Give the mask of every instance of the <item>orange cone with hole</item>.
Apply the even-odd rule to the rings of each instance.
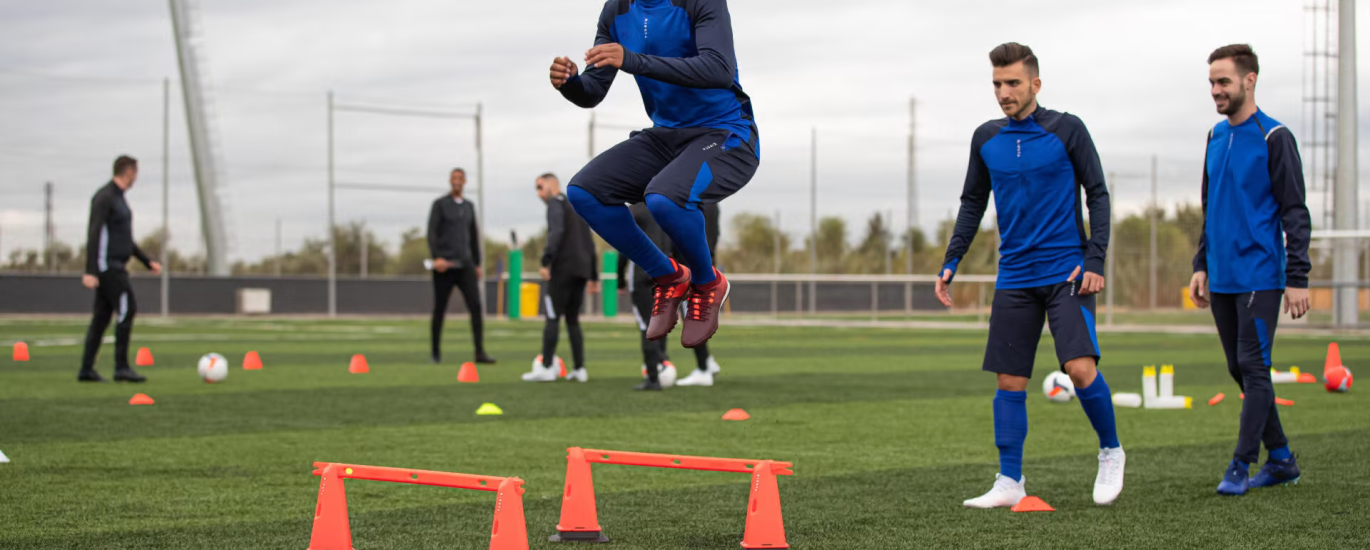
[[[311,538],[308,550],[353,550],[343,480],[336,470],[340,466],[330,464],[322,471]]]
[[[528,550],[529,546],[527,534],[522,496],[525,490],[522,486],[523,481],[518,478],[506,478],[499,485],[497,503],[491,533],[489,550]]]
[[[154,365],[154,360],[149,348],[143,347],[138,350],[135,361],[136,366],[150,366]]]
[[[751,417],[744,409],[734,409],[727,411],[722,417],[723,420],[732,421],[742,421],[747,420]]]
[[[573,447],[568,449],[568,463],[560,519],[557,525],[558,535],[551,538],[555,542],[567,541],[608,542],[598,522],[591,467],[585,458],[583,448]]]
[[[16,342],[13,347],[13,360],[21,362],[30,360],[30,358],[27,344],[23,342]]]
[[[243,363],[243,370],[262,370],[262,363],[257,351],[249,351],[245,356]]]
[[[129,405],[152,405],[156,402],[149,396],[142,393],[136,393],[129,401]]]
[[[1329,345],[1325,361],[1324,372],[1324,376],[1326,376],[1327,372],[1334,368],[1344,366],[1340,354],[1338,345],[1335,341],[1329,344]]]
[[[1032,496],[1026,496],[1019,503],[1010,509],[1014,512],[1046,512],[1055,511],[1055,509],[1038,497]]]
[[[349,368],[349,372],[354,374],[363,373],[369,373],[369,367],[363,354],[357,354],[352,357]]]
[[[460,367],[457,378],[458,382],[463,383],[479,383],[479,377],[477,369],[474,363],[470,362],[466,362]]]
[[[776,464],[768,459],[758,464],[753,474],[744,537],[741,546],[745,548],[789,548],[786,541],[778,487],[774,470]]]

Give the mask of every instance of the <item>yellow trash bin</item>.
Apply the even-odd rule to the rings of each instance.
[[[534,318],[538,316],[538,312],[540,301],[540,287],[539,283],[525,282],[520,285],[520,317],[525,318]]]

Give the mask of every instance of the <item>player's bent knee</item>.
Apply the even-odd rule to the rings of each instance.
[[[568,187],[566,191],[566,195],[574,210],[583,217],[592,209],[604,206],[595,196],[573,181]]]
[[[655,217],[663,215],[668,215],[673,212],[683,209],[669,198],[664,195],[656,193],[646,194],[645,199],[649,212]]]
[[[1030,380],[1028,377],[1018,376],[1001,373],[997,375],[998,390],[1018,392],[1025,391]]]

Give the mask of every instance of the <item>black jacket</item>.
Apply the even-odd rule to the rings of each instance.
[[[457,268],[481,265],[483,255],[475,208],[469,200],[457,199],[445,194],[433,203],[428,224],[427,237],[430,255],[434,258],[442,258],[453,262]]]
[[[547,243],[541,261],[541,266],[550,268],[553,277],[581,277],[594,281],[598,280],[597,260],[595,246],[591,231],[587,223],[575,212],[564,194],[560,194],[547,201],[547,212],[548,234]]]
[[[113,270],[117,271],[125,270],[130,257],[135,257],[146,266],[150,267],[150,260],[139,248],[134,239],[132,229],[132,213],[124,198],[124,192],[111,180],[95,194],[92,199],[86,247],[86,274],[94,275]]]

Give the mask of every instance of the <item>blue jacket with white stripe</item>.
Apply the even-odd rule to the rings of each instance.
[[[1077,267],[1102,276],[1110,233],[1110,199],[1097,152],[1086,128],[1078,117],[1040,107],[1022,121],[1006,117],[985,123],[975,131],[960,210],[947,250],[943,268],[954,271],[975,238],[992,192],[995,202],[1001,242],[997,287],[1003,289],[1031,288],[1066,282]],[[1082,189],[1090,212],[1089,234],[1085,230],[1080,193]]]
[[[1237,293],[1307,287],[1311,265],[1308,254],[1311,231],[1310,215],[1305,203],[1305,190],[1301,160],[1295,139],[1290,130],[1258,109],[1256,113],[1235,127],[1226,120],[1221,121],[1209,132],[1202,185],[1204,228],[1193,264],[1194,270],[1208,272],[1210,292]]]
[[[715,128],[732,132],[731,147],[750,140],[753,123],[752,104],[740,84],[729,11],[726,0],[608,0],[602,10],[594,44],[617,43],[625,49],[621,71],[635,76],[647,113],[658,128]],[[619,70],[610,66],[591,67],[567,81],[560,89],[563,96],[580,107],[593,108],[603,100]]]

